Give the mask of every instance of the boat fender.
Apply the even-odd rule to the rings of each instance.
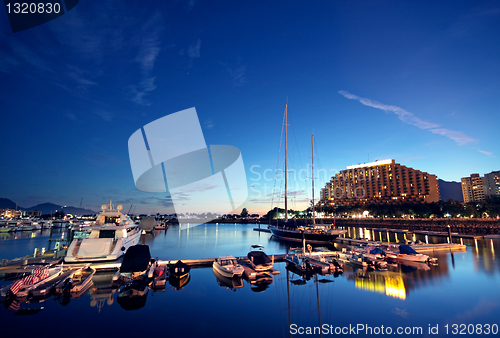
[[[125,251],[126,250],[124,246],[122,246],[121,249],[121,251]]]

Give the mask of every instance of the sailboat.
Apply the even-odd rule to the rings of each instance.
[[[290,222],[288,221],[287,196],[287,118],[287,103],[285,106],[285,157],[285,221],[283,224],[269,225],[268,227],[274,237],[278,239],[289,241],[302,242],[304,239],[306,243],[321,244],[331,244],[338,236],[348,232],[345,230],[334,229],[333,227],[324,225],[315,225],[314,198],[314,134],[312,138],[313,142],[313,154],[312,158],[313,164],[313,225],[299,225],[294,221]]]

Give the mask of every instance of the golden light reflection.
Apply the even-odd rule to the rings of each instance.
[[[406,299],[406,290],[401,276],[396,276],[394,277],[386,277],[385,280],[385,292],[387,296],[391,296],[392,297],[402,299]]]
[[[490,240],[491,246],[492,256],[495,257],[495,252],[493,240],[492,239]]]
[[[397,275],[392,276],[380,275],[369,275],[365,276],[355,276],[355,287],[363,290],[385,294],[390,297],[401,299],[406,299],[406,291],[404,283],[402,277]]]

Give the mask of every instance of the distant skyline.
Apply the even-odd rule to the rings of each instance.
[[[500,169],[498,126],[500,122],[500,4],[496,1],[435,2],[362,1],[358,2],[324,1],[222,2],[176,1],[144,5],[133,2],[109,0],[96,3],[84,0],[68,13],[50,22],[15,34],[11,31],[5,11],[0,11],[0,64],[2,132],[0,138],[0,195],[27,207],[46,202],[77,206],[83,197],[83,207],[96,210],[110,199],[126,207],[135,204],[137,213],[174,212],[167,194],[141,192],[135,188],[126,143],[135,130],[163,116],[195,106],[207,144],[234,146],[241,150],[249,187],[249,197],[244,205],[250,213],[263,213],[275,206],[281,194],[270,195],[271,188],[283,186],[272,177],[283,168],[283,149],[279,149],[284,107],[288,101],[289,131],[290,209],[305,209],[311,197],[311,133],[316,134],[315,168],[325,174],[316,179],[316,201],[329,176],[351,165],[387,159],[432,174],[445,181],[457,181],[474,173],[484,174]]]

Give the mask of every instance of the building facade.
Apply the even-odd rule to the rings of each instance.
[[[391,204],[414,203],[424,203],[437,202],[440,198],[437,177],[428,173],[404,166],[395,162],[395,160],[389,159],[390,160],[379,161],[357,165],[349,166],[344,170],[332,177],[331,179],[321,191],[321,204],[327,206],[349,206],[371,204]]]
[[[495,171],[488,174],[485,174],[484,178],[485,188],[485,196],[500,195],[500,171]]]
[[[486,174],[482,177],[476,173],[461,179],[463,197],[465,203],[483,201],[490,196],[496,195],[500,195],[500,171],[496,171]]]

